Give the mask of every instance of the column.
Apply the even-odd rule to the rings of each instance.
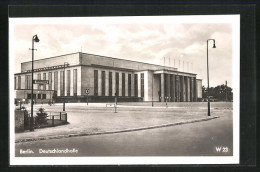
[[[125,73],[125,96],[128,96],[128,73]]]
[[[74,96],[73,89],[73,74],[74,70],[73,72],[74,69],[70,69],[70,96]]]
[[[190,102],[191,101],[190,96],[190,77],[187,77],[187,101]]]
[[[171,101],[173,102],[177,101],[175,99],[175,86],[176,88],[175,83],[175,75],[170,75],[170,91]]]
[[[196,81],[196,77],[194,77],[194,101],[197,102],[197,88]]]
[[[134,78],[134,74],[136,73],[131,73],[131,96],[134,97],[135,95],[135,89],[134,86],[135,88],[134,81],[135,83]]]
[[[194,79],[195,78],[191,77],[191,100],[193,103],[194,99]]]
[[[57,77],[58,75],[57,79],[58,85],[57,96],[61,96],[61,87],[62,87],[60,83],[61,75],[60,76],[60,71],[56,71],[58,72]]]
[[[119,91],[118,96],[122,96],[122,74],[123,73],[119,72]]]
[[[138,73],[138,87],[137,85],[138,89],[138,97],[141,97],[141,73]]]
[[[116,72],[112,72],[112,96],[115,96],[116,88]]]
[[[187,98],[186,100],[186,81],[185,83],[186,78],[187,77],[183,76],[183,102],[186,102]]]
[[[105,88],[106,86],[105,92],[105,96],[109,96],[109,71],[105,71]]]
[[[184,90],[183,92],[184,85],[183,87],[184,83],[183,80],[184,82],[183,76],[180,76],[180,101],[183,102],[184,100]]]
[[[166,95],[165,96],[169,98],[170,96],[170,74],[165,74],[165,78],[166,82],[165,81],[166,85],[165,83],[166,91]],[[169,99],[168,100],[169,102]]]
[[[67,79],[66,81],[67,74],[67,70],[65,67],[65,72],[63,69],[64,74],[63,72],[64,77],[63,80],[64,84],[63,82],[64,85],[64,89],[63,92],[64,92],[64,96],[67,96]]]
[[[164,83],[165,83],[164,78],[165,80],[164,76],[165,76],[163,72],[161,75],[161,102],[164,102],[165,100],[164,96],[165,98],[164,92],[165,94]]]
[[[100,70],[98,70],[98,96],[102,96],[102,71]]]
[[[176,77],[176,102],[180,102],[180,77],[178,74]]]
[[[185,76],[185,99],[187,103],[188,101],[188,78],[189,77]]]

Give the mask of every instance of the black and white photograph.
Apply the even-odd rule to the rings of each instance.
[[[90,165],[129,164],[239,164],[239,129],[240,37],[240,15],[194,15],[178,16],[163,16],[70,17],[59,17],[9,18],[9,89],[10,155],[10,165]]]

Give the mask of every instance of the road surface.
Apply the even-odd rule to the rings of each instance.
[[[219,118],[207,121],[162,128],[131,132],[113,134],[89,136],[74,137],[70,138],[56,139],[18,143],[15,144],[16,148],[15,152],[17,156],[31,157],[32,156],[51,156],[49,157],[58,156],[226,156],[230,156],[234,153],[232,152],[233,144],[233,134],[232,113],[223,115]],[[43,151],[54,150],[52,149],[67,150],[75,150],[71,153],[38,153]],[[28,152],[32,151],[34,154],[21,154],[22,151]],[[216,151],[216,148],[221,148],[221,151]]]

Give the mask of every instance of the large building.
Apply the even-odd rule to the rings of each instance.
[[[196,74],[178,71],[177,68],[158,65],[103,56],[78,52],[74,53],[42,59],[34,61],[34,80],[48,80],[50,84],[34,84],[34,96],[35,103],[43,102],[44,103],[51,101],[60,102],[86,102],[88,96],[89,101],[96,102],[104,102],[113,101],[117,92],[118,101],[161,101],[182,102],[193,102],[202,97],[202,81],[196,78]],[[24,99],[31,100],[31,86],[32,82],[31,73],[32,66],[31,61],[21,63],[21,73],[16,73],[14,77],[15,92],[16,100]],[[90,90],[88,95],[86,90]]]

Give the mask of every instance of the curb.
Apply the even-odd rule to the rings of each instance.
[[[137,128],[133,128],[120,130],[108,131],[99,132],[91,133],[87,133],[71,134],[63,135],[51,136],[32,138],[28,138],[17,140],[15,140],[15,143],[27,142],[44,140],[57,139],[73,137],[84,136],[101,135],[108,134],[112,134],[119,133],[136,131],[143,130],[159,128],[167,127],[172,126],[185,124],[198,122],[211,120],[214,119],[219,118],[219,116],[213,116],[215,117],[204,118],[193,120],[191,120],[180,122],[165,124],[152,126]]]

